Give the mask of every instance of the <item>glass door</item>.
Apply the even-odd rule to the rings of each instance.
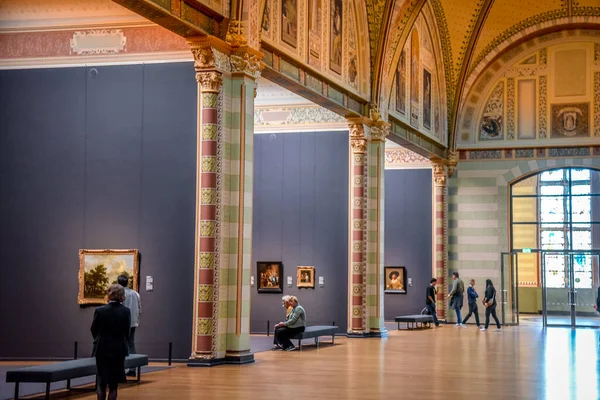
[[[519,323],[518,302],[518,253],[501,253],[501,274],[500,291],[496,294],[500,296],[500,303],[501,305],[500,314],[501,321],[503,325],[516,325]]]
[[[542,287],[543,317],[545,326],[582,327],[593,327],[597,325],[597,314],[594,308],[596,297],[598,281],[598,252],[549,251],[541,253]]]

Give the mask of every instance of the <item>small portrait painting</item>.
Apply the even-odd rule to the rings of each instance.
[[[385,293],[399,293],[406,294],[406,271],[405,267],[385,267],[385,277],[384,275],[385,283]]]
[[[297,0],[282,0],[282,6],[281,31],[281,35],[282,41],[295,48],[297,47],[298,39],[298,27],[297,4]]]
[[[352,86],[356,86],[356,79],[358,72],[356,55],[352,55],[350,59],[350,63],[348,73],[349,82]]]
[[[431,106],[432,100],[431,73],[427,69],[423,69],[423,125],[426,129],[431,130],[431,117],[432,119]]]
[[[283,293],[283,266],[282,262],[257,262],[257,269],[258,283],[257,288],[259,293]]]
[[[402,50],[398,64],[396,72],[396,111],[404,115],[406,111],[406,51]]]
[[[270,5],[270,1],[267,1],[265,4],[263,16],[262,21],[262,30],[265,32],[269,32],[270,26],[270,19],[271,17],[270,12],[271,14]]]
[[[552,105],[552,126],[551,137],[554,138],[579,137],[585,137],[590,135],[589,126],[589,103],[580,103],[578,104],[556,104]]]
[[[330,67],[335,73],[342,74],[342,38],[343,16],[342,0],[331,0],[331,28],[330,51]]]
[[[117,278],[121,275],[126,275],[129,279],[129,287],[138,291],[139,259],[139,251],[134,249],[126,250],[115,249],[93,250],[83,249],[79,251],[79,259],[80,263],[79,272],[79,285],[78,302],[80,305],[85,304],[94,304],[98,305],[106,303],[106,295],[109,286],[117,283]]]
[[[310,266],[298,266],[297,271],[297,288],[315,288],[315,271],[314,267]]]

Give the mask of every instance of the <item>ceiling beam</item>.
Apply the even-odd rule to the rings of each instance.
[[[452,108],[450,114],[450,130],[449,134],[450,140],[448,151],[452,151],[455,149],[457,129],[458,113],[460,102],[468,74],[469,68],[478,39],[493,4],[495,0],[484,0],[484,2],[479,13],[467,45],[462,62],[458,79],[455,86],[454,99],[452,103]]]

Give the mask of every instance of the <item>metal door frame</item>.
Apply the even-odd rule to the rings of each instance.
[[[510,252],[501,252],[501,272],[502,304],[502,325],[519,325],[518,290],[518,254],[523,252],[515,251]],[[505,320],[505,304],[507,304],[507,297],[504,292],[509,292],[505,289],[504,274],[503,272],[505,267],[504,260],[504,255],[511,257],[515,256],[515,266],[514,270],[515,286],[515,290],[514,297],[515,295],[516,313],[516,322],[507,324]],[[512,270],[511,273],[512,276]]]

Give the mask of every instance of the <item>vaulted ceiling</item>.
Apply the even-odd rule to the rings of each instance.
[[[384,84],[382,74],[376,70],[385,64],[385,58],[395,51],[398,46],[403,46],[402,31],[410,30],[410,26],[401,26],[411,22],[410,16],[419,12],[426,2],[430,3],[435,13],[445,58],[447,62],[446,80],[449,97],[450,140],[449,147],[454,147],[454,127],[455,119],[465,94],[465,84],[492,62],[496,56],[516,42],[550,31],[572,26],[594,26],[600,29],[600,0],[397,0],[365,0],[368,13],[369,30],[374,73],[373,78],[381,80],[373,86]]]

